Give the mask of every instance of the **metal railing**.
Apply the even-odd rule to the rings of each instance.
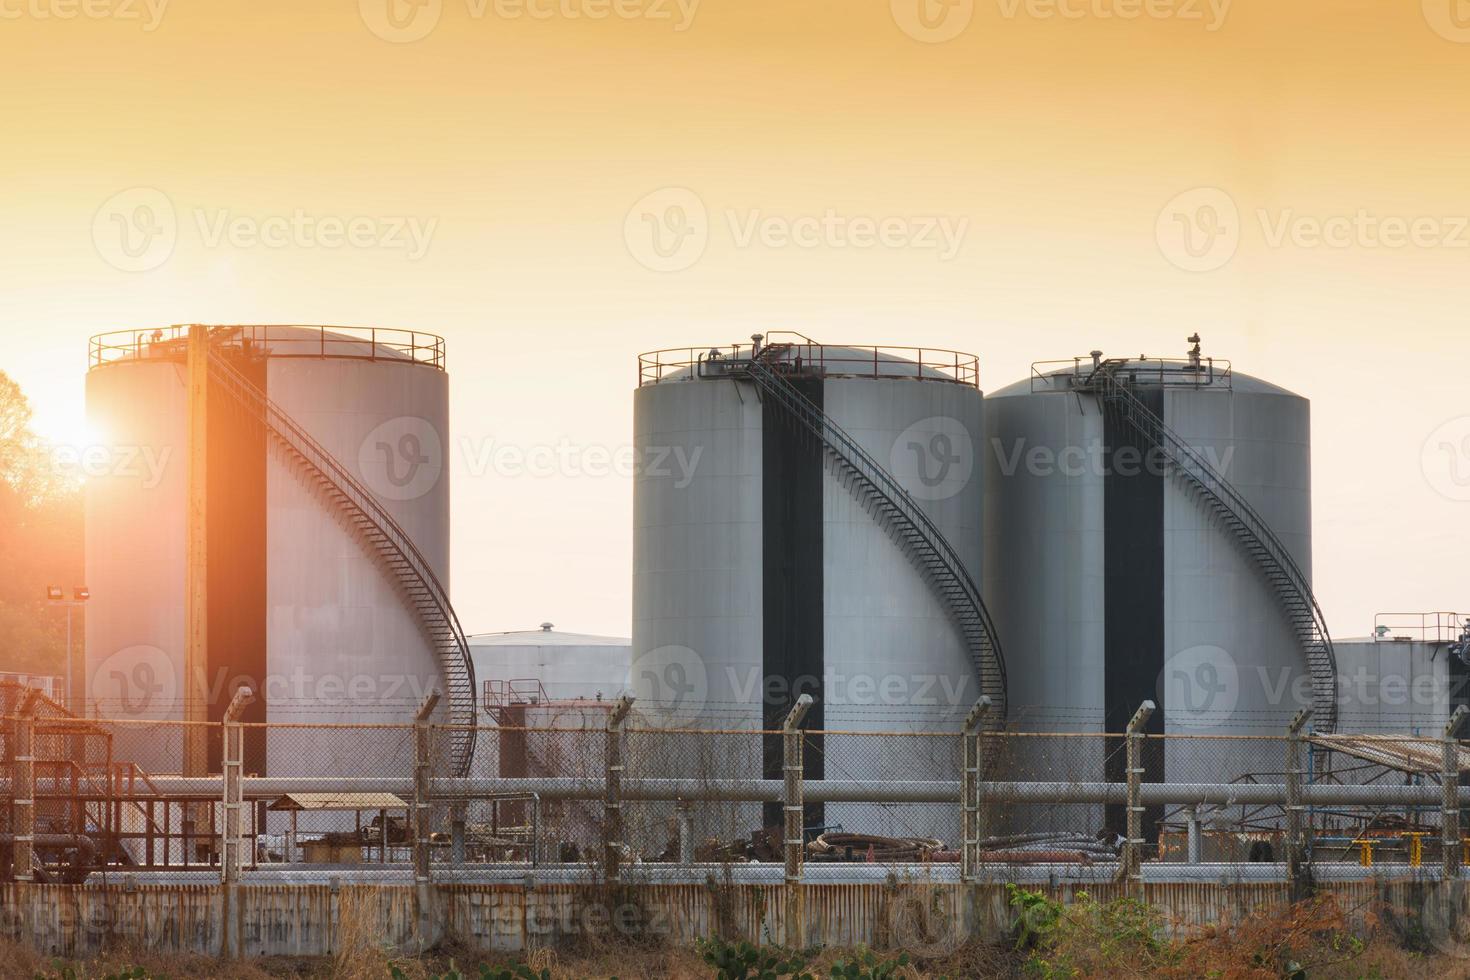
[[[290,453],[303,462],[347,515],[351,524],[374,548],[419,617],[436,655],[446,692],[450,721],[457,724],[473,725],[477,711],[475,678],[468,642],[443,584],[410,537],[364,486],[325,448],[229,363],[222,350],[211,348],[209,366],[212,377],[232,396],[262,421],[268,430]],[[459,739],[452,754],[452,771],[462,774],[469,770],[475,741],[469,736]]]
[[[1232,484],[1132,392],[1133,377],[1127,371],[1130,360],[1105,360],[1073,389],[1098,394],[1148,445],[1160,448],[1171,465],[1195,488],[1218,517],[1235,533],[1278,597],[1302,649],[1312,674],[1317,730],[1330,733],[1337,727],[1337,674],[1335,653],[1325,618],[1311,588],[1309,580],[1267,522]]]
[[[1230,361],[1205,358],[1198,360],[1141,356],[1137,359],[1112,362],[1123,365],[1118,370],[1130,383],[1163,387],[1214,388],[1233,391],[1233,370]],[[1033,393],[1068,392],[1086,388],[1097,365],[1091,358],[1076,357],[1069,360],[1036,361],[1031,368],[1031,385]]]
[[[765,350],[780,349],[785,359],[827,377],[922,380],[979,387],[978,359],[975,355],[942,349],[888,346],[819,344],[794,332],[776,331],[769,335]],[[642,353],[639,357],[639,387],[699,377],[701,368],[708,370],[722,362],[735,365],[750,359],[757,349],[752,344],[737,344],[724,347],[680,348]],[[777,339],[792,336],[794,340]]]
[[[539,678],[517,678],[515,679],[488,679],[483,682],[483,708],[488,714],[496,715],[502,709],[512,706],[542,704],[547,703],[550,699],[544,686]]]
[[[891,533],[929,579],[935,591],[960,626],[981,684],[981,692],[992,700],[992,723],[1002,724],[1005,720],[1007,683],[1004,658],[996,628],[980,593],[959,556],[940,530],[900,483],[846,432],[787,380],[785,372],[797,369],[796,362],[780,349],[764,348],[756,358],[745,363],[744,371],[767,396],[774,398],[795,421],[818,438],[830,458],[845,471],[879,516],[888,523]]]
[[[1459,640],[1470,623],[1470,615],[1454,612],[1431,612],[1427,613],[1380,613],[1375,616],[1374,640],[1381,642],[1389,642],[1406,639],[1421,642],[1441,644],[1453,643]]]
[[[401,362],[406,361],[443,370],[445,366],[445,339],[436,335],[412,330],[306,325],[236,325],[211,327],[211,339],[218,344],[266,354],[273,358],[322,358]],[[151,359],[182,360],[187,352],[188,325],[174,325],[166,328],[113,331],[91,337],[89,347],[89,370],[109,364]]]

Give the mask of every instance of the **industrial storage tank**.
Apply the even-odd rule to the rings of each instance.
[[[1300,709],[1313,709],[1316,730],[1332,732],[1337,714],[1331,639],[1311,591],[1311,454],[1309,402],[1283,388],[1233,371],[1229,363],[1202,358],[1197,339],[1184,359],[1088,357],[1036,365],[1030,378],[986,398],[986,592],[1008,645],[1028,652],[1010,672],[1011,723],[1030,732],[1122,732],[1144,700],[1158,704],[1147,731],[1176,734],[1280,735]],[[1280,743],[1240,743],[1225,761],[1217,747],[1171,742],[1167,755],[1152,741],[1144,757],[1148,781],[1218,782],[1281,769]],[[1017,759],[1018,778],[1123,779],[1123,752],[1092,739],[1072,743],[1066,753]],[[1121,831],[1121,811],[1108,820]]]
[[[589,699],[617,700],[626,690],[631,658],[631,640],[627,638],[574,633],[558,630],[548,621],[536,629],[469,635],[468,640],[477,678],[486,697],[496,688],[512,690],[519,686],[540,686],[550,698],[558,700]]]
[[[1344,734],[1397,734],[1440,738],[1455,709],[1470,702],[1470,617],[1454,612],[1378,614],[1373,635],[1335,641],[1339,675],[1339,731]]]
[[[448,380],[442,339],[417,332],[293,326],[235,326],[122,332],[93,338],[87,387],[88,417],[117,464],[87,485],[87,570],[93,595],[87,619],[88,712],[132,722],[185,719],[191,466],[204,476],[207,606],[198,616],[207,626],[208,659],[200,673],[203,705],[190,706],[188,715],[219,721],[237,686],[249,685],[257,694],[245,721],[304,724],[390,724],[411,722],[419,702],[435,686],[445,695],[436,720],[472,724],[476,700],[467,646],[449,602]],[[362,773],[382,763],[365,745],[365,733],[249,729],[246,735],[246,771],[286,775]],[[124,727],[145,733],[131,745],[131,757],[155,773],[187,769],[177,726]],[[467,766],[469,737],[444,739],[441,769]],[[209,747],[208,769],[218,771],[218,743]],[[198,341],[199,361],[190,359],[191,334]],[[201,427],[204,441],[191,443],[191,430]],[[191,379],[202,397],[191,402]],[[191,427],[191,404],[201,413]]]
[[[734,730],[777,729],[801,693],[815,698],[805,727],[849,731],[954,731],[983,693],[993,698],[995,719],[1004,715],[1005,679],[999,644],[979,596],[983,481],[973,453],[982,435],[982,404],[975,357],[945,351],[821,345],[798,335],[775,335],[732,347],[643,354],[635,407],[635,446],[640,465],[635,487],[633,658],[631,683],[641,718],[670,727],[699,725]],[[816,744],[805,753],[808,778],[896,779],[959,778],[955,739],[864,739],[860,747],[849,737],[843,746]],[[719,757],[701,763],[727,776],[780,776],[779,738],[727,742]],[[932,829],[913,808],[831,807],[824,821],[881,833],[918,834]],[[767,808],[766,826],[778,821],[774,808]],[[819,807],[807,823],[823,823]]]
[[[468,639],[481,694],[480,721],[471,775],[476,778],[519,777],[600,778],[605,764],[605,731],[612,708],[627,690],[631,650],[630,639],[559,631],[547,621],[537,629],[472,635]],[[537,818],[543,834],[543,856],[582,854],[596,838],[595,828],[600,818],[600,807],[584,802],[543,803]],[[475,801],[468,809],[470,823],[501,828],[528,823],[528,806]]]

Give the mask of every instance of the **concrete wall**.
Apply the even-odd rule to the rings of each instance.
[[[939,956],[967,941],[1003,942],[1015,919],[1003,885],[978,885],[968,914],[965,888],[951,882],[925,880],[922,874],[885,884],[815,884],[804,886],[805,928],[800,937],[787,934],[783,888],[776,885],[665,884],[635,886],[626,904],[610,904],[606,892],[593,886],[508,884],[436,886],[430,892],[431,908],[421,910],[411,885],[241,885],[232,908],[244,956],[330,956],[351,936],[373,947],[409,952],[448,939],[475,953],[511,952],[586,940],[590,933],[613,939],[618,920],[634,938],[649,936],[683,946],[712,935],[764,944],[858,946]],[[156,885],[85,887],[0,884],[0,930],[6,938],[62,958],[89,956],[114,947],[219,955],[224,943],[222,888],[212,885]],[[1454,942],[1444,925],[1467,912],[1463,886],[1451,891],[1431,879],[1402,876],[1323,884],[1361,929],[1370,908],[1379,926]],[[1181,937],[1290,904],[1285,882],[1200,883],[1143,885],[1137,897],[1161,910],[1166,927]],[[1126,895],[1125,887],[1109,882],[1040,883],[1025,886],[1067,903],[1083,891],[1102,903]]]

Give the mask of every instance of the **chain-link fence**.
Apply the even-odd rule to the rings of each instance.
[[[601,703],[501,719],[510,723],[465,730],[424,722],[343,725],[81,720],[46,701],[0,690],[0,840],[5,874],[35,880],[82,880],[95,873],[226,874],[224,844],[235,816],[242,876],[272,873],[451,883],[561,876],[621,883],[700,882],[735,871],[769,883],[882,873],[871,866],[912,865],[949,880],[1022,880],[1037,873],[1107,878],[1233,880],[1366,867],[1459,868],[1466,847],[1459,783],[1470,757],[1462,743],[1404,735],[1314,735],[1307,729],[1279,736],[1113,733],[961,732],[650,727],[646,717]],[[454,763],[466,735],[476,747],[468,772]]]

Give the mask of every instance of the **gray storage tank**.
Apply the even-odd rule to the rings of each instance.
[[[633,661],[630,682],[643,717],[668,725],[706,725],[750,731],[778,728],[798,694],[810,692],[817,701],[806,727],[852,731],[955,730],[982,692],[992,697],[997,719],[1005,713],[1004,672],[1000,649],[979,597],[983,480],[974,458],[983,411],[974,357],[950,352],[821,345],[794,334],[727,348],[666,351],[643,356],[635,405],[635,444],[641,465],[635,486]],[[872,779],[957,778],[952,740],[875,740],[845,758],[808,750],[808,775]],[[879,832],[914,833],[912,815],[866,809],[845,822]],[[712,762],[730,776],[762,774],[759,747]],[[779,753],[768,738],[763,772],[779,774]],[[838,807],[828,807],[827,820],[844,823]]]
[[[1030,731],[1120,733],[1145,699],[1159,704],[1150,731],[1189,734],[1281,734],[1299,709],[1312,708],[1319,732],[1335,728],[1335,674],[1331,642],[1310,589],[1312,548],[1310,409],[1305,398],[1201,356],[1197,345],[1185,359],[1104,359],[1100,352],[1071,361],[1037,364],[1030,378],[986,398],[986,591],[1007,644],[1028,654],[1011,665],[1011,723]],[[1280,771],[1279,746],[1254,751],[1245,742],[1228,763],[1191,753],[1187,745],[1172,744],[1166,759],[1153,742],[1145,761],[1150,781],[1221,781],[1252,772]],[[1099,743],[1091,754],[1069,753],[1072,778],[1096,778],[1106,765],[1108,777],[1122,780],[1122,752],[1105,752]]]

